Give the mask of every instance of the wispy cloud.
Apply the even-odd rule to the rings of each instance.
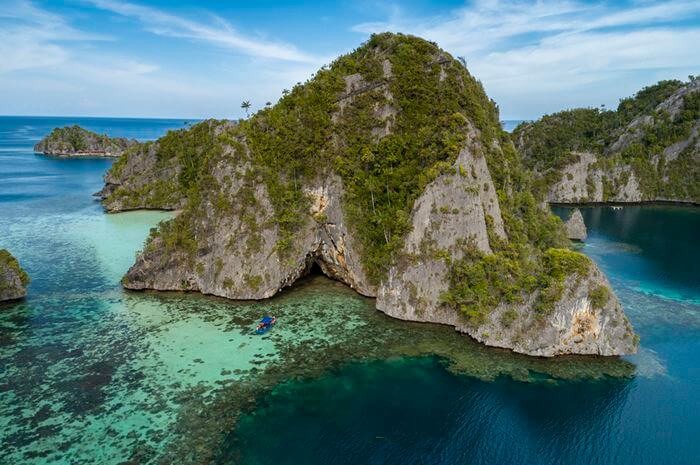
[[[1,1],[0,7],[0,73],[26,69],[47,67],[60,64],[68,60],[69,54],[67,49],[59,43],[101,40],[107,40],[108,37],[86,33],[71,27],[62,17],[36,7],[32,3],[25,1]]]
[[[322,59],[310,55],[301,51],[292,45],[248,37],[238,32],[224,19],[214,16],[211,23],[198,22],[154,8],[137,4],[104,0],[89,0],[95,7],[138,20],[146,30],[158,35],[188,39],[206,42],[217,46],[232,49],[256,57],[308,63],[320,63]]]
[[[385,21],[359,24],[352,28],[355,32],[369,33],[387,30],[414,34],[433,40],[454,54],[466,56],[470,68],[486,85],[488,92],[513,116],[542,111],[542,102],[533,103],[529,109],[514,106],[515,101],[525,104],[528,95],[540,100],[544,94],[551,104],[546,111],[551,111],[564,102],[596,104],[611,96],[601,90],[591,97],[590,85],[606,82],[622,97],[637,87],[650,83],[638,81],[655,79],[659,70],[684,72],[693,68],[700,72],[696,43],[700,43],[700,1],[637,2],[621,6],[610,3],[561,2],[550,0],[526,1],[478,0],[472,4],[432,17],[417,17],[397,8]],[[646,77],[630,83],[629,74],[643,72]],[[578,100],[565,93],[580,93]]]

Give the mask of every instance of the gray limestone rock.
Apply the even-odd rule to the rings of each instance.
[[[457,327],[458,330],[466,332],[479,341],[491,346],[509,348],[516,352],[532,355],[548,357],[565,354],[611,355],[632,354],[637,352],[638,340],[607,280],[598,267],[592,263],[588,276],[584,278],[570,277],[566,280],[564,294],[551,313],[542,317],[531,310],[536,297],[535,293],[522,305],[501,305],[489,315],[486,323],[477,328],[473,328],[465,324]]]
[[[587,230],[580,209],[575,209],[565,224],[567,232],[569,239],[579,241],[585,241],[587,237]]]
[[[283,169],[276,173],[274,167],[256,165],[255,146],[242,125],[218,137],[232,122],[213,122],[195,127],[198,147],[216,139],[217,150],[206,157],[193,201],[177,182],[183,172],[178,155],[158,156],[162,140],[130,152],[106,175],[102,201],[109,212],[135,208],[186,208],[173,220],[160,226],[123,280],[125,288],[194,291],[234,299],[262,299],[271,297],[318,266],[325,275],[344,283],[366,296],[376,297],[376,308],[393,317],[412,321],[448,324],[490,345],[509,348],[527,354],[547,356],[569,353],[616,355],[634,352],[637,343],[614,296],[597,308],[592,307],[591,289],[604,289],[608,296],[613,292],[598,269],[584,279],[567,281],[561,298],[548,318],[537,317],[532,305],[538,295],[525,295],[518,307],[495,307],[484,327],[472,328],[459,311],[442,301],[450,285],[450,261],[463,259],[467,243],[485,255],[509,242],[506,225],[513,224],[513,214],[503,202],[514,190],[515,181],[506,178],[500,168],[519,161],[509,141],[496,131],[487,139],[466,116],[457,112],[452,119],[460,124],[460,144],[426,182],[406,217],[410,226],[387,263],[388,273],[375,281],[370,280],[364,267],[363,231],[348,223],[349,189],[332,163],[326,163],[305,178],[294,177],[294,190],[303,191],[305,200],[294,214],[295,228],[286,234],[273,204],[274,184],[267,184],[265,175],[290,176]],[[357,115],[354,105],[372,98],[371,117],[365,113],[361,121],[351,121],[376,143],[400,130],[400,100],[391,94],[390,80],[401,72],[382,54],[381,73],[371,74],[371,81],[358,74],[343,75],[344,85],[325,116],[336,129]],[[446,55],[438,54],[418,72],[429,72],[437,86],[463,74],[463,67]],[[350,143],[340,128],[324,139],[337,147]],[[517,317],[507,327],[500,316],[506,313]]]
[[[84,156],[91,157],[99,156],[104,157],[119,157],[131,148],[140,145],[136,140],[123,138],[112,138],[89,131],[77,125],[56,128],[47,136],[34,146],[34,151],[48,155],[63,157],[80,157]]]
[[[29,282],[29,278],[25,271],[20,266],[17,260],[6,250],[0,248],[0,302],[14,300],[22,298],[27,295],[26,287]]]

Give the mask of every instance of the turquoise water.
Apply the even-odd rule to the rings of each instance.
[[[254,412],[243,417],[237,432],[229,437],[229,451],[222,463],[267,464],[352,464],[356,463],[447,464],[507,463],[532,464],[700,464],[700,364],[697,359],[700,354],[700,247],[700,209],[650,206],[621,209],[591,208],[582,210],[590,236],[583,250],[604,268],[643,342],[639,355],[629,358],[637,367],[634,379],[580,380],[556,383],[523,383],[504,376],[488,381],[450,374],[439,359],[404,359],[350,364],[312,380],[288,382],[274,389]],[[275,438],[261,447],[261,437]]]
[[[552,360],[534,359],[482,346],[446,327],[405,323],[391,319],[374,310],[373,302],[324,277],[313,277],[269,302],[234,302],[191,294],[126,293],[118,284],[153,225],[170,215],[161,211],[105,215],[91,194],[101,188],[101,176],[112,162],[102,159],[60,160],[33,154],[30,147],[54,126],[75,123],[112,135],[153,139],[184,121],[1,117],[0,122],[0,247],[12,250],[32,277],[27,300],[0,308],[0,464],[227,463],[495,463],[695,463],[700,455],[697,389],[700,373],[695,359],[700,349],[697,262],[698,213],[690,209],[642,209],[630,219],[631,211],[584,210],[592,238],[584,250],[605,268],[642,339],[642,352],[628,360],[569,357]],[[253,335],[256,319],[271,310],[282,322],[265,337]]]

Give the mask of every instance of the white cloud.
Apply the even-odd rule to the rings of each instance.
[[[0,3],[0,65],[0,73],[58,65],[68,60],[69,52],[58,42],[107,40],[107,37],[84,33],[69,26],[62,17],[38,8],[26,1],[13,2],[5,1]]]
[[[301,51],[292,45],[249,38],[239,33],[227,22],[221,18],[214,17],[214,24],[207,24],[198,22],[168,13],[161,10],[132,3],[118,2],[110,0],[89,0],[97,8],[139,20],[149,32],[163,36],[183,38],[206,42],[222,47],[240,51],[248,55],[257,57],[309,63],[318,63],[324,61]]]
[[[596,105],[602,102],[614,104],[616,100],[657,79],[663,69],[666,78],[685,77],[689,72],[698,73],[700,66],[696,44],[700,43],[700,1],[671,1],[633,4],[622,9],[607,3],[558,2],[550,0],[528,1],[479,0],[472,4],[435,17],[413,17],[401,11],[395,11],[385,22],[363,23],[352,27],[355,32],[369,33],[389,30],[413,34],[433,40],[454,54],[466,56],[470,70],[483,81],[489,93],[500,104],[505,117],[533,117],[544,111],[556,111],[566,105]],[[695,26],[673,25],[696,17]]]

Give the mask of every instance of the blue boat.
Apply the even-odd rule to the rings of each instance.
[[[264,316],[261,320],[256,329],[256,334],[264,334],[269,331],[276,322],[276,318],[273,316]]]

